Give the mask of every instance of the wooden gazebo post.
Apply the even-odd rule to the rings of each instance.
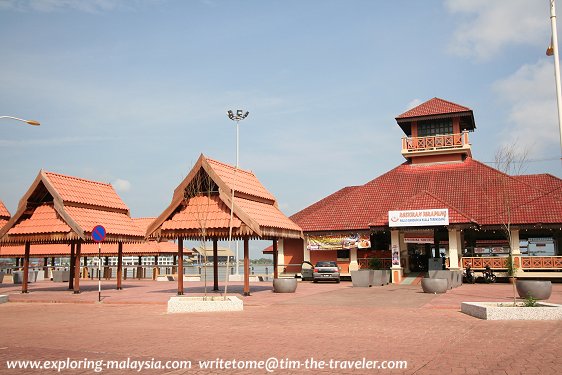
[[[250,296],[249,274],[249,239],[248,237],[244,237],[243,241],[244,245],[244,293],[243,291],[244,296]]]
[[[80,292],[80,287],[79,285],[81,273],[81,267],[80,263],[81,257],[81,242],[80,239],[76,245],[75,261],[74,272],[74,278],[73,293],[75,294],[79,294]]]
[[[177,273],[178,281],[178,290],[177,294],[179,295],[183,295],[184,293],[183,276],[183,239],[182,237],[178,237],[178,265],[177,269],[178,269]]]
[[[28,293],[28,282],[29,264],[30,246],[30,242],[26,240],[25,245],[25,251],[23,268],[22,287],[22,293]]]
[[[274,238],[273,241],[273,265],[274,269],[273,272],[273,276],[275,279],[278,278],[278,249],[277,238]]]
[[[217,238],[213,238],[213,273],[214,285],[213,289],[214,291],[218,291],[219,290],[218,281],[218,242]]]
[[[68,289],[71,290],[74,288],[74,284],[75,266],[75,257],[76,259],[75,252],[75,244],[73,241],[71,244],[70,261],[69,282]]]
[[[118,246],[118,253],[117,274],[117,285],[116,289],[118,290],[122,290],[122,284],[123,258],[123,243],[119,241]]]

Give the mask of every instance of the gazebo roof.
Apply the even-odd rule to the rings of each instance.
[[[0,229],[7,223],[11,216],[9,212],[2,201],[0,199]]]
[[[10,219],[7,224],[0,229],[0,240],[4,243],[21,244],[26,242],[37,243],[67,243],[71,241],[81,240],[85,242],[91,242],[91,230],[97,225],[103,225],[107,231],[105,242],[144,242],[144,231],[136,225],[130,217],[129,209],[117,194],[110,184],[63,175],[42,170],[18,204],[17,212]]]
[[[206,238],[228,238],[230,225],[231,207],[233,212],[232,219],[232,237],[237,238],[247,237],[262,238],[302,238],[302,229],[279,211],[275,197],[263,186],[252,172],[236,168],[201,155],[188,175],[175,190],[171,203],[164,211],[149,227],[146,233],[148,237],[153,236],[167,238],[201,238],[204,230]],[[231,201],[234,193],[234,203]]]
[[[198,247],[192,249],[193,254],[199,254],[202,256],[206,255],[208,257],[212,257],[213,255],[213,249],[211,248],[203,249],[202,247]],[[222,247],[218,247],[217,252],[219,257],[227,257],[225,256],[233,257],[236,255],[235,254],[231,249]]]

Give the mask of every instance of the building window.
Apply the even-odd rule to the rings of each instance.
[[[453,134],[453,127],[451,119],[440,119],[434,120],[418,121],[418,137]]]

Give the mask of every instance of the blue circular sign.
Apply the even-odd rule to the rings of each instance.
[[[102,225],[98,225],[92,229],[92,237],[93,241],[97,242],[101,242],[105,239],[106,235],[106,231],[104,227]]]

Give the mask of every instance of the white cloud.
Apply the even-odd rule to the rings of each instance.
[[[130,191],[131,187],[131,183],[129,181],[122,179],[117,179],[112,182],[112,185],[118,193],[126,192]]]
[[[534,64],[526,64],[510,76],[495,83],[493,87],[498,94],[500,99],[509,105],[509,117],[508,134],[503,141],[507,143],[517,140],[521,144],[532,150],[536,155],[545,156],[549,146],[558,145],[558,133],[557,110],[555,95],[555,87],[553,69],[553,63],[545,58]]]
[[[416,99],[411,100],[407,105],[405,109],[407,111],[421,104],[422,104],[422,100],[418,98],[414,98]]]
[[[527,44],[543,44],[547,48],[550,25],[549,19],[550,9],[546,0],[445,0],[445,5],[451,13],[463,16],[464,20],[458,22],[458,26],[454,32],[450,47],[452,53],[462,56],[473,57],[479,60],[487,60],[501,53],[502,49],[510,45]]]

